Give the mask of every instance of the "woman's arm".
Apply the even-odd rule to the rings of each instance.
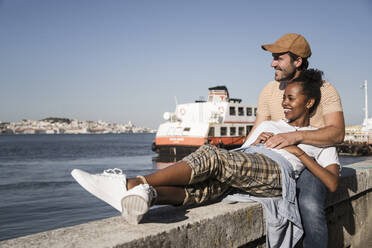
[[[284,148],[282,148],[298,157],[303,164],[317,177],[321,180],[328,189],[332,192],[336,191],[337,187],[338,187],[339,175],[339,168],[337,164],[333,164],[329,165],[325,168],[320,165],[303,151],[303,150],[296,146],[289,146]]]

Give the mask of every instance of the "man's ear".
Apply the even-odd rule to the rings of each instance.
[[[313,98],[311,98],[307,101],[306,108],[309,109],[313,106],[314,106],[315,102],[315,99]]]
[[[294,59],[294,65],[297,67],[295,68],[299,68],[302,64],[303,60],[302,61],[302,57],[297,57],[295,61]]]

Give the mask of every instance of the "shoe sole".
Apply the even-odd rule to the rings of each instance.
[[[123,211],[122,212],[122,216],[126,219],[128,223],[133,224],[138,224],[142,218],[144,214],[148,211],[149,207],[146,200],[142,197],[137,195],[128,195],[123,198],[121,202]]]
[[[112,206],[114,208],[121,212],[122,212],[121,209],[118,209],[117,206],[115,206],[109,203],[109,199],[108,198],[104,192],[100,191],[101,190],[89,182],[91,181],[85,179],[84,176],[84,174],[90,175],[89,173],[82,171],[78,169],[74,169],[71,173],[71,174],[73,177],[83,188],[96,197],[101,200]]]

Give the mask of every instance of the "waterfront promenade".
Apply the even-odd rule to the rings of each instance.
[[[144,218],[140,225],[129,225],[120,216],[36,234],[0,242],[0,247],[5,248],[12,247],[196,247],[265,247],[265,218],[260,203],[243,203],[231,204],[218,202],[213,204],[191,208],[182,208],[166,207],[151,210]],[[329,229],[329,247],[372,247],[372,212],[369,208],[372,204],[372,159],[344,166],[338,190],[327,197],[327,218]]]

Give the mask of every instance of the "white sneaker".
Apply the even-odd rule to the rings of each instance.
[[[123,211],[122,216],[126,219],[128,223],[133,224],[138,224],[142,218],[145,213],[149,210],[149,208],[157,196],[156,190],[151,186],[147,184],[140,184],[127,191],[121,202]]]
[[[74,178],[82,187],[95,196],[100,199],[107,203],[119,211],[122,212],[121,200],[124,196],[127,191],[126,184],[126,175],[119,169],[116,168],[114,169],[105,170],[102,174],[90,174],[84,171],[78,169],[74,169],[71,174]]]

